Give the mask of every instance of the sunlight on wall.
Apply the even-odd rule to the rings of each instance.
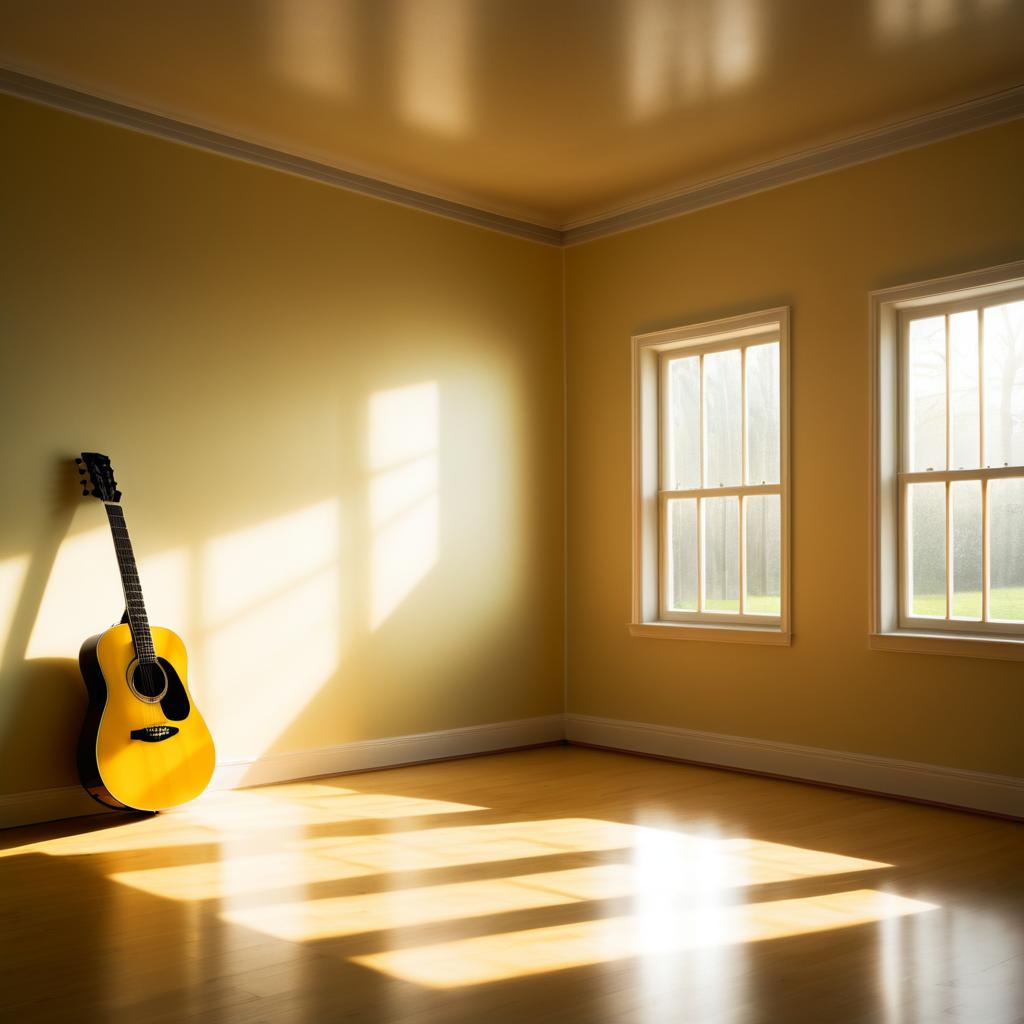
[[[672,954],[713,944],[745,943],[813,933],[937,909],[935,905],[871,890],[857,890],[828,895],[704,909],[678,909],[673,916],[674,927],[669,931],[660,925],[649,932],[642,917],[608,918],[465,939],[352,957],[352,961],[399,979],[431,988],[448,988],[499,981],[539,973],[597,964],[630,957]]]
[[[218,743],[238,758],[254,758],[263,753],[337,669],[341,651],[339,631],[339,573],[333,566],[265,601],[208,635],[203,646],[204,675],[209,713]]]
[[[471,128],[469,67],[473,0],[436,0],[428,4],[419,0],[400,0],[397,9],[398,49],[397,61],[399,98],[402,115],[410,122],[432,132],[448,135],[463,135]]]
[[[29,555],[19,555],[0,562],[0,658],[2,658],[5,650],[8,635],[19,601],[22,587],[29,564]]]
[[[203,550],[202,618],[206,628],[201,647],[204,705],[219,748],[231,751],[231,758],[256,758],[265,752],[337,669],[344,647],[338,558],[340,503],[332,499],[211,540]]]
[[[69,537],[61,544],[48,580],[26,651],[27,658],[54,657],[76,658],[84,640],[118,622],[124,609],[124,601],[109,526],[104,526]],[[179,631],[183,628],[187,609],[188,557],[185,548],[176,548],[138,559],[139,574],[151,622]]]
[[[139,559],[139,574],[143,587],[148,617],[151,623],[164,626],[178,632],[184,632],[190,619],[189,583],[192,573],[188,551],[179,548],[155,554]]]
[[[266,598],[276,596],[284,588],[322,569],[336,560],[339,546],[339,501],[331,498],[298,511],[217,537],[206,544],[203,551],[203,614],[206,625],[216,624]]]
[[[431,381],[374,393],[370,398],[369,415],[369,456],[371,469],[377,472],[418,457],[436,453],[439,440],[439,403],[437,382]]]
[[[372,394],[369,405],[369,461],[372,472],[369,488],[369,511],[372,534],[370,597],[370,629],[378,629],[437,562],[439,551],[440,513],[439,488],[439,398],[437,382],[427,382]]]
[[[109,527],[103,526],[67,538],[60,546],[46,585],[26,651],[26,657],[77,657],[80,646],[86,638],[107,628],[119,620],[124,607],[124,598],[119,579]]]
[[[336,670],[344,647],[339,572],[339,501],[333,498],[263,523],[211,539],[196,556],[185,546],[139,557],[139,572],[151,624],[169,627],[182,635],[191,656],[190,683],[214,733],[220,751],[235,759],[262,755]],[[26,658],[59,657],[76,658],[83,640],[116,624],[125,606],[109,529],[106,525],[67,537],[57,553],[28,643]],[[0,616],[8,589],[17,589],[25,565],[4,563],[0,581]]]
[[[290,0],[278,0],[270,6],[268,45],[272,48],[276,67],[284,78],[314,93],[337,99],[346,97],[353,91],[355,58],[354,46],[355,30],[353,23],[356,0],[302,0],[301,4]]]
[[[760,61],[760,28],[756,0],[699,0],[681,5],[674,0],[640,0],[627,8],[629,20],[627,35],[630,104],[634,118],[648,119],[666,112],[681,101],[689,102],[743,85],[757,73]]]

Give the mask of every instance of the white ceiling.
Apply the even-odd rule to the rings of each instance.
[[[15,71],[351,171],[536,223],[562,227],[760,163],[1024,84],[1024,2],[1020,0],[173,0],[0,0],[0,64]]]

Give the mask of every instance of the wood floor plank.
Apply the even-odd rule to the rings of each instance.
[[[1019,824],[891,800],[593,750],[558,747],[209,795],[188,808],[150,818],[106,816],[7,831],[0,836],[0,1018],[49,1022],[205,1021],[235,1024],[342,1021],[436,1024],[451,1022],[672,1022],[816,1024],[1022,1024],[1024,1020],[1024,829]]]

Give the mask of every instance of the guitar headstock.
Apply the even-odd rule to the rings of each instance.
[[[93,452],[81,452],[81,458],[74,459],[77,465],[84,496],[94,496],[105,502],[119,503],[122,493],[118,490],[109,456]]]

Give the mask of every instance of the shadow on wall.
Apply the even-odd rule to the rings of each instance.
[[[19,679],[18,686],[4,686],[0,730],[0,793],[7,790],[5,777],[14,765],[33,758],[33,748],[44,747],[56,763],[57,772],[70,779],[75,779],[75,744],[87,701],[78,668],[77,650],[54,652],[43,658],[29,656],[30,640],[50,579],[81,498],[73,457],[54,460],[47,504],[35,525],[33,551],[0,560],[0,680]],[[46,723],[44,728],[25,726],[29,723]]]
[[[482,692],[500,676],[494,646],[514,620],[524,544],[523,498],[516,493],[518,428],[499,381],[420,379],[371,392],[363,408],[339,417],[340,436],[328,447],[343,453],[337,493],[289,499],[285,467],[261,464],[256,485],[273,516],[156,551],[146,551],[147,521],[133,514],[133,480],[112,449],[152,622],[181,632],[190,652],[190,684],[216,738],[219,762],[246,762],[274,752],[316,749],[352,740],[473,724],[473,693],[451,714],[444,688]],[[60,460],[53,510],[40,524],[32,552],[0,558],[0,636],[4,685],[0,740],[5,765],[37,765],[38,777],[23,767],[21,779],[5,780],[0,792],[75,784],[74,747],[86,701],[76,661],[81,641],[117,621],[123,604],[109,533],[97,502],[82,500],[71,460]],[[177,494],[183,507],[191,500],[186,485]]]

